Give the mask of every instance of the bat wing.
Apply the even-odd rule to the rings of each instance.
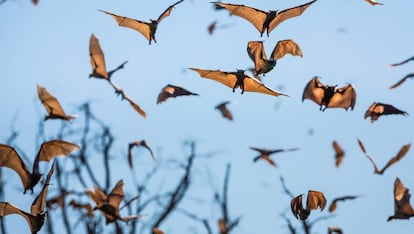
[[[48,113],[48,117],[55,118],[59,118],[65,120],[70,120],[75,116],[70,116],[66,115],[63,109],[57,99],[51,94],[47,91],[47,89],[37,84],[37,88],[38,96],[43,105]]]
[[[123,184],[124,184],[122,180],[121,180],[117,182],[117,183],[109,194],[108,197],[107,202],[115,208],[118,210],[121,202],[124,198]]]
[[[37,156],[39,161],[49,161],[55,157],[58,156],[62,156],[60,155],[66,156],[70,155],[73,151],[78,150],[81,148],[77,145],[73,143],[60,140],[50,140],[52,141],[44,142],[41,146]]]
[[[295,7],[294,7],[278,12],[276,16],[269,24],[267,31],[269,33],[281,23],[286,20],[291,18],[299,16],[311,5],[315,2],[317,1],[315,0],[312,1]]]
[[[322,105],[322,99],[324,95],[324,85],[319,81],[318,77],[315,76],[312,80],[308,82],[304,89],[303,95],[302,98],[302,102],[306,99],[312,100],[314,102],[320,105]]]
[[[103,203],[107,201],[108,197],[103,191],[96,186],[94,186],[94,191],[88,190],[86,190],[86,192],[89,196],[95,203],[97,207],[103,206],[102,205]]]
[[[411,61],[414,60],[414,56],[409,58],[405,60],[402,60],[404,61],[398,63],[390,64],[390,66],[399,66]]]
[[[359,139],[357,139],[358,144],[361,150],[367,158],[370,161],[374,168],[374,172],[380,174],[380,171],[378,167],[372,158],[367,152],[361,140]]]
[[[267,17],[267,13],[261,10],[253,8],[248,6],[235,4],[231,4],[218,2],[212,2],[217,6],[226,8],[229,11],[230,15],[235,15],[240,17],[243,18],[251,23],[261,34],[264,32],[265,28],[263,27]]]
[[[150,153],[152,159],[155,160],[155,157],[152,150],[151,149],[147,144],[145,140],[140,140],[142,141],[137,141],[129,143],[128,150],[128,160],[131,170],[133,167],[132,152],[132,148],[136,146],[137,147],[141,146],[147,149]]]
[[[146,118],[146,112],[135,102],[127,95],[124,92],[123,99],[127,100],[137,113],[138,112],[142,117]]]
[[[397,108],[393,106],[388,104],[378,103],[377,102],[377,107],[378,105],[383,106],[383,110],[382,114],[385,115],[392,114],[396,114],[407,115],[408,113]]]
[[[360,196],[343,196],[341,197],[335,198],[330,205],[328,209],[330,213],[334,212],[335,211],[337,206],[337,202],[341,201],[352,200],[357,198]]]
[[[218,70],[206,70],[195,68],[189,68],[189,69],[198,73],[201,77],[209,79],[214,80],[223,84],[231,88],[233,88],[234,87],[236,82],[237,82],[237,78],[235,74],[230,72],[225,72]]]
[[[109,78],[106,67],[105,61],[104,54],[100,46],[99,41],[95,36],[94,34],[91,34],[89,47],[90,57],[92,69],[92,73],[89,77],[93,76],[99,78],[109,79]]]
[[[93,209],[91,205],[89,203],[83,204],[79,203],[74,200],[71,200],[69,204],[73,207],[79,209],[85,209],[87,211],[87,215],[90,217],[94,217]]]
[[[170,15],[174,7],[180,3],[184,1],[185,0],[181,0],[179,1],[178,1],[172,5],[170,6],[158,17],[157,21],[159,24],[162,20]]]
[[[13,214],[17,214],[22,216],[27,222],[28,223],[32,233],[37,233],[41,228],[43,226],[44,220],[39,217],[36,217],[22,210],[7,202],[0,202],[0,217],[1,217]]]
[[[307,203],[307,209],[309,212],[316,209],[320,208],[321,211],[325,208],[327,200],[326,199],[323,193],[318,191],[309,190],[308,192]]]
[[[272,52],[270,59],[273,60],[277,60],[281,58],[285,55],[287,54],[291,54],[293,56],[297,56],[304,57],[300,48],[294,41],[290,39],[287,39],[285,40],[278,41],[273,51]]]
[[[165,234],[162,230],[157,228],[153,228],[153,229],[152,233],[155,234]]]
[[[126,61],[124,62],[114,69],[110,71],[108,71],[108,79],[110,79],[112,77],[113,73],[114,73],[119,70],[124,68],[125,64],[129,61]]]
[[[309,211],[304,209],[303,206],[302,201],[302,197],[303,195],[301,194],[291,200],[291,210],[294,216],[298,219],[305,220],[309,215],[310,214]]]
[[[335,141],[334,140],[332,144],[335,151],[335,163],[336,167],[340,167],[339,166],[342,162],[342,160],[344,156],[345,153],[340,145]]]
[[[249,92],[253,92],[262,93],[274,96],[278,96],[282,95],[284,96],[288,96],[288,95],[278,92],[266,86],[261,82],[258,79],[246,76],[245,75],[244,84],[244,91]]]
[[[229,101],[224,101],[226,102],[223,102],[216,106],[215,108],[219,110],[223,117],[226,118],[231,121],[233,120],[233,117],[231,113],[227,107],[227,104],[229,104]]]
[[[263,41],[249,41],[248,44],[247,48],[247,52],[251,60],[254,62],[255,66],[255,70],[256,74],[265,67],[266,63],[265,60],[267,60],[267,56],[266,56],[263,44]]]
[[[7,145],[1,144],[0,145],[0,166],[8,167],[9,168],[15,171],[19,176],[25,189],[29,187],[29,183],[31,175],[31,173],[26,165],[13,147]]]
[[[397,177],[394,183],[394,209],[395,213],[394,215],[389,217],[388,221],[395,218],[402,219],[407,219],[412,216],[414,216],[414,210],[411,205],[410,203],[410,199],[411,195],[408,190],[400,180],[398,177]]]
[[[194,95],[199,96],[199,94],[193,93],[181,87],[169,84],[163,88],[160,93],[157,99],[157,104],[159,104],[167,99],[171,97],[183,96]]]
[[[330,100],[327,106],[329,108],[343,108],[347,111],[350,107],[352,111],[353,110],[356,100],[356,93],[353,87],[350,84],[346,86],[345,87],[336,89],[335,93],[334,94]]]
[[[395,157],[391,158],[380,172],[380,174],[383,174],[386,169],[397,162],[401,159],[406,155],[410,148],[411,144],[407,144],[402,147]]]
[[[113,17],[115,19],[119,26],[129,28],[137,31],[140,33],[149,41],[151,40],[150,29],[150,25],[149,23],[130,18],[122,16],[117,15],[106,11],[100,10],[102,12]]]
[[[389,89],[393,89],[399,86],[407,80],[407,79],[412,78],[414,77],[414,73],[409,73],[411,74],[408,74],[400,80],[395,84],[389,87]]]
[[[38,195],[33,202],[31,206],[31,214],[34,216],[42,215],[45,214],[46,197],[48,189],[49,183],[50,185],[50,180],[54,172],[54,167],[55,163],[54,161],[48,173],[42,189]]]

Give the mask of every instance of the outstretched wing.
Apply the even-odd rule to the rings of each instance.
[[[294,41],[290,39],[285,39],[287,40],[282,40],[278,41],[273,51],[272,52],[270,59],[273,60],[277,60],[281,58],[285,55],[287,54],[291,54],[293,56],[298,56],[303,57],[302,51],[301,50],[299,46]]]
[[[302,102],[306,99],[307,99],[311,100],[319,105],[323,104],[322,103],[322,99],[324,95],[324,85],[319,81],[318,77],[315,76],[312,80],[308,82],[304,89],[303,95],[302,98]]]
[[[31,206],[31,213],[33,216],[44,215],[45,213],[46,197],[50,180],[54,172],[54,170],[55,162],[54,161],[48,173],[42,189],[38,195],[33,202]]]
[[[367,158],[370,161],[374,168],[374,172],[379,174],[380,172],[379,168],[378,167],[372,158],[367,152],[362,142],[358,137],[357,140],[359,146],[361,150]]]
[[[264,49],[263,42],[264,41],[249,41],[247,47],[247,52],[251,60],[254,62],[255,66],[255,72],[257,73],[264,68],[266,64],[265,60],[267,60],[267,57]]]
[[[406,144],[408,145],[404,145],[397,154],[397,155],[390,159],[380,172],[380,174],[383,174],[385,170],[397,162],[401,159],[406,155],[410,148],[411,144]]]
[[[141,146],[147,149],[150,153],[152,159],[155,160],[155,157],[152,150],[151,149],[147,144],[145,140],[140,140],[142,141],[137,141],[129,143],[128,148],[128,161],[131,169],[133,168],[132,151],[133,147],[139,147]]]
[[[206,70],[195,68],[189,68],[189,69],[198,73],[201,77],[209,79],[214,80],[223,84],[231,88],[233,88],[236,82],[237,82],[237,78],[236,75],[230,72],[225,72],[218,70]]]
[[[328,209],[329,212],[331,213],[335,211],[337,206],[337,202],[349,200],[352,200],[357,198],[360,196],[355,195],[353,196],[344,196],[336,198],[332,201]]]
[[[263,27],[267,17],[267,13],[261,10],[257,9],[247,6],[243,5],[233,4],[218,2],[212,2],[214,3],[216,7],[221,7],[225,8],[229,11],[230,15],[235,15],[240,17],[243,18],[251,23],[261,34],[263,33],[265,28]]]
[[[299,16],[311,5],[318,0],[313,0],[313,1],[294,7],[278,12],[276,16],[269,24],[267,31],[269,33],[281,23],[286,20],[291,18]]]
[[[181,87],[168,84],[163,88],[158,96],[157,100],[157,104],[159,104],[164,101],[171,97],[183,96],[194,95],[199,96],[199,94],[195,93],[193,93]]]
[[[352,85],[348,84],[347,86],[340,88],[336,89],[335,93],[334,94],[330,100],[327,106],[329,108],[343,108],[346,110],[350,107],[352,111],[353,110],[356,100],[356,94],[355,90]]]
[[[345,153],[341,146],[335,141],[333,141],[332,145],[335,151],[335,163],[336,167],[340,167],[339,166],[342,162],[342,160],[344,156]]]
[[[395,84],[389,87],[389,89],[393,89],[399,86],[407,80],[407,79],[412,78],[414,77],[414,73],[410,73],[405,76]]]
[[[307,204],[307,208],[306,208],[309,212],[318,208],[320,208],[321,211],[325,208],[327,200],[322,192],[311,190],[308,191]]]
[[[278,96],[282,95],[284,96],[288,96],[288,95],[278,92],[270,88],[265,85],[260,81],[258,79],[246,76],[245,75],[244,82],[244,91],[249,92],[253,92],[262,93],[274,96]]]
[[[227,107],[227,104],[231,103],[228,101],[224,101],[226,102],[223,102],[217,105],[215,108],[219,110],[223,117],[226,118],[231,121],[233,120],[233,117],[231,113]]]
[[[107,202],[108,203],[114,207],[114,208],[119,209],[119,206],[121,202],[124,198],[123,183],[123,181],[121,180],[117,182],[117,183],[112,190],[108,195]]]
[[[75,116],[70,116],[66,114],[57,99],[51,94],[47,91],[47,89],[39,85],[37,85],[37,89],[38,95],[39,98],[46,110],[48,114],[48,116],[44,119],[51,118],[58,118],[64,120],[70,120]]]
[[[0,217],[7,216],[7,215],[16,214],[20,215],[26,220],[29,225],[30,229],[32,233],[36,233],[40,230],[42,225],[44,223],[40,221],[38,217],[33,216],[30,214],[22,210],[7,202],[0,202]]]
[[[9,168],[15,171],[19,176],[25,189],[29,186],[29,182],[31,175],[31,173],[26,165],[23,161],[22,159],[14,148],[10,146],[2,144],[0,144],[0,166],[8,167]]]
[[[414,56],[409,58],[405,60],[402,60],[404,61],[398,63],[390,64],[390,66],[399,66],[411,61],[414,60]]]
[[[168,17],[175,6],[184,1],[185,0],[182,0],[178,1],[172,5],[170,6],[158,17],[157,22],[160,23],[164,18]]]
[[[103,10],[98,10],[106,14],[111,16],[115,19],[119,26],[129,28],[137,31],[143,35],[149,42],[151,38],[150,33],[150,25],[149,23],[130,18],[122,16],[117,15]]]
[[[92,72],[89,77],[95,77],[99,78],[108,79],[108,73],[107,73],[105,61],[104,54],[100,46],[99,41],[95,36],[94,34],[91,34],[89,48],[91,67],[92,65]]]
[[[127,100],[137,113],[138,112],[142,117],[146,118],[146,113],[135,101],[130,98],[127,94],[123,93],[123,99]]]

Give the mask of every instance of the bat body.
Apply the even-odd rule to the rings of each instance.
[[[357,139],[358,144],[361,150],[372,164],[374,168],[374,173],[377,174],[382,175],[385,171],[388,168],[400,160],[406,155],[410,148],[411,144],[409,144],[402,146],[396,156],[392,157],[382,169],[379,169],[378,167],[370,155],[367,153],[365,148],[363,144],[360,139]]]
[[[150,21],[146,22],[126,17],[117,15],[106,11],[100,10],[102,12],[111,16],[115,19],[119,26],[129,28],[137,31],[143,35],[149,42],[150,46],[152,41],[157,42],[155,36],[158,25],[163,19],[169,16],[175,6],[184,1],[185,0],[180,0],[170,6],[155,20],[150,19]]]
[[[245,91],[248,92],[253,92],[262,93],[274,96],[278,96],[282,95],[287,97],[288,95],[275,91],[268,87],[263,84],[262,82],[255,78],[250,77],[246,75],[244,70],[238,70],[235,72],[228,72],[217,70],[207,70],[195,68],[189,68],[189,69],[198,73],[201,77],[217,81],[231,88],[234,92],[236,88],[240,87],[242,95]]]
[[[193,93],[181,87],[169,84],[162,88],[162,89],[158,96],[157,100],[157,104],[159,104],[165,101],[169,98],[180,96],[185,96],[192,95],[199,96],[199,94],[195,93]]]
[[[383,3],[378,2],[374,0],[364,0],[373,6],[378,5],[383,5]]]
[[[374,102],[368,109],[365,113],[364,118],[365,119],[369,117],[370,117],[371,121],[371,123],[374,123],[379,117],[383,115],[398,114],[406,116],[408,113],[399,109],[394,107],[394,106],[387,104]]]
[[[250,58],[255,64],[255,70],[254,75],[257,76],[261,74],[265,74],[270,71],[274,68],[278,59],[282,58],[285,54],[290,54],[294,56],[296,55],[302,57],[303,57],[302,51],[298,45],[294,41],[290,39],[278,41],[271,54],[270,58],[268,59],[264,50],[263,41],[249,41],[247,47],[247,52]]]
[[[261,37],[266,30],[267,36],[269,36],[269,33],[281,23],[288,19],[299,16],[311,5],[317,0],[313,0],[313,1],[294,7],[286,9],[281,11],[275,10],[270,10],[267,12],[248,6],[235,4],[226,3],[218,2],[212,2],[217,7],[221,8],[225,8],[229,11],[230,15],[235,15],[240,17],[250,22],[259,32]]]
[[[414,73],[409,73],[396,83],[393,85],[389,87],[389,89],[393,89],[399,86],[403,83],[408,79],[410,79],[414,78]]]
[[[328,108],[343,108],[347,111],[350,107],[352,111],[356,101],[356,93],[354,89],[350,83],[346,86],[339,88],[335,86],[324,85],[319,81],[318,77],[314,77],[305,87],[302,98],[302,103],[306,99],[311,100],[320,106],[320,110],[324,111]]]
[[[294,216],[298,219],[302,220],[306,220],[312,210],[314,210],[320,208],[321,211],[325,208],[326,204],[326,199],[323,193],[318,191],[309,190],[308,193],[306,205],[306,208],[304,208],[302,202],[302,198],[303,194],[299,195],[291,200],[291,210]]]
[[[233,117],[231,113],[227,107],[227,106],[230,102],[228,101],[226,101],[221,103],[216,106],[215,105],[215,109],[219,110],[223,117],[231,121],[233,121]]]
[[[345,154],[345,153],[341,146],[335,141],[333,141],[332,145],[335,151],[335,166],[338,167],[339,167],[342,162],[343,158]]]
[[[269,157],[273,154],[279,153],[281,152],[294,151],[298,150],[298,148],[286,149],[280,149],[270,150],[261,148],[253,147],[248,147],[251,149],[257,152],[259,152],[259,155],[254,158],[252,162],[256,162],[260,159],[267,161],[269,164],[275,167],[277,167],[276,166],[275,162]]]
[[[32,172],[30,172],[27,166],[14,148],[8,145],[0,144],[0,166],[7,167],[15,171],[19,176],[22,182],[24,189],[24,194],[29,189],[33,194],[33,188],[39,181],[41,177],[38,167],[39,161],[49,161],[55,157],[61,155],[68,156],[72,151],[80,149],[77,145],[72,143],[59,140],[51,140],[53,141],[44,142],[41,146],[39,150],[37,155],[34,160]]]
[[[77,116],[71,115],[67,115],[64,111],[57,99],[51,94],[47,91],[47,89],[39,85],[37,85],[37,90],[38,96],[41,102],[45,108],[47,112],[47,114],[44,119],[45,121],[49,119],[60,119],[70,121]]]
[[[337,202],[349,200],[352,200],[358,198],[359,196],[354,195],[352,196],[344,196],[336,198],[332,201],[328,209],[329,212],[331,213],[335,211],[337,206]]]
[[[45,207],[46,201],[46,196],[49,184],[49,182],[54,171],[54,163],[49,171],[46,179],[42,189],[31,205],[31,209],[30,213],[28,213],[7,202],[0,202],[0,217],[1,217],[13,214],[17,214],[22,216],[27,222],[30,228],[32,234],[36,234],[42,227],[45,221],[46,217]]]
[[[394,215],[390,216],[389,216],[387,221],[390,221],[394,219],[409,219],[414,216],[414,210],[411,205],[410,203],[410,199],[411,195],[408,188],[405,187],[398,177],[397,177],[394,183]]]
[[[153,160],[155,160],[155,157],[152,150],[151,149],[147,144],[145,140],[140,140],[142,141],[137,141],[129,143],[128,148],[128,159],[129,165],[131,169],[133,168],[132,151],[133,148],[136,147],[143,147],[148,150]]]

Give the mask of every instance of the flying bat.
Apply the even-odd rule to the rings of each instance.
[[[86,190],[87,193],[94,202],[95,202],[96,206],[94,209],[99,209],[105,217],[107,224],[114,222],[118,220],[125,222],[135,219],[139,218],[139,216],[129,216],[121,217],[119,213],[120,208],[119,207],[121,202],[124,198],[123,184],[124,184],[122,180],[117,182],[117,183],[109,194],[107,195],[100,189],[96,186],[94,186],[94,191]]]
[[[389,89],[393,89],[399,86],[403,83],[408,79],[414,78],[414,73],[409,73],[396,83],[393,85],[389,87]]]
[[[378,5],[383,5],[383,3],[378,2],[374,0],[364,0],[369,3],[373,6]]]
[[[298,56],[303,57],[302,51],[298,45],[294,41],[290,39],[278,41],[271,54],[270,58],[268,59],[264,50],[263,41],[249,41],[247,47],[247,52],[251,60],[254,62],[255,66],[254,71],[254,75],[257,76],[261,74],[265,74],[270,71],[274,68],[278,59],[282,58],[285,54],[290,54],[293,56]]]
[[[215,109],[219,110],[223,117],[231,121],[233,121],[233,117],[231,113],[227,107],[227,106],[230,102],[228,101],[226,101],[221,103],[216,106],[215,105]]]
[[[341,228],[337,227],[329,227],[328,230],[328,234],[343,234],[343,232]]]
[[[397,177],[394,183],[394,215],[390,216],[389,216],[387,221],[390,221],[394,219],[409,219],[414,216],[414,210],[411,205],[410,203],[410,199],[411,195],[408,188],[405,187],[398,177]]]
[[[408,113],[399,109],[394,107],[394,106],[387,104],[374,102],[368,109],[365,113],[364,118],[365,119],[369,117],[371,118],[371,123],[374,123],[379,117],[383,115],[398,114],[406,116]]]
[[[210,35],[212,35],[216,29],[221,28],[226,28],[230,26],[229,24],[219,25],[216,24],[218,23],[217,20],[216,20],[212,22],[208,25],[207,30]]]
[[[275,91],[268,87],[263,84],[262,82],[255,78],[250,77],[246,75],[244,70],[238,70],[235,72],[228,72],[217,70],[206,70],[195,68],[189,68],[189,69],[198,73],[201,77],[217,81],[231,88],[235,93],[235,89],[240,86],[241,92],[242,95],[245,91],[248,92],[253,92],[262,93],[274,96],[278,96],[282,95],[287,97],[288,95]]]
[[[251,149],[255,151],[259,152],[259,155],[254,158],[252,162],[256,162],[260,159],[267,161],[269,164],[275,167],[277,167],[275,163],[270,157],[270,155],[282,152],[294,151],[298,150],[298,148],[284,149],[280,149],[270,150],[261,148],[253,147],[248,147]]]
[[[331,86],[322,84],[316,76],[305,86],[302,98],[302,103],[306,98],[311,100],[320,106],[320,110],[324,111],[328,108],[343,108],[347,111],[349,107],[353,110],[356,100],[356,93],[351,83],[346,86],[339,88],[335,85],[336,86]]]
[[[41,102],[45,108],[48,114],[46,115],[44,119],[45,121],[49,119],[60,119],[70,121],[77,116],[73,115],[67,115],[64,111],[57,99],[51,94],[47,91],[47,89],[39,85],[37,85],[37,90],[38,96]]]
[[[185,0],[180,0],[175,3],[167,8],[158,18],[159,19],[155,20],[150,19],[150,22],[145,22],[130,18],[122,16],[117,15],[106,11],[100,10],[102,12],[111,16],[115,19],[119,26],[129,28],[137,31],[143,35],[149,42],[150,46],[152,41],[157,42],[155,36],[158,25],[161,21],[170,15],[174,7],[180,3],[184,1]]]
[[[414,60],[414,56],[413,56],[409,58],[400,62],[396,63],[390,64],[390,66],[399,66]]]
[[[47,208],[50,209],[54,209],[58,207],[63,207],[65,204],[65,199],[66,197],[75,193],[75,191],[64,191],[62,192],[56,196],[51,198],[47,199],[46,204]]]
[[[212,2],[217,7],[223,7],[227,9],[231,15],[235,15],[240,17],[250,22],[259,32],[261,37],[266,30],[267,35],[281,23],[286,20],[295,17],[300,16],[309,6],[313,4],[317,0],[313,0],[313,1],[297,6],[280,11],[276,10],[270,10],[267,12],[247,6],[243,5],[234,4],[218,2]]]
[[[49,184],[49,182],[54,171],[54,162],[47,175],[47,177],[41,191],[35,199],[32,204],[30,213],[28,213],[11,204],[7,202],[0,202],[0,217],[1,217],[13,214],[17,214],[22,216],[27,222],[30,228],[32,234],[36,234],[42,227],[46,219],[47,215],[45,209],[46,200],[46,196]]]
[[[155,234],[165,234],[162,230],[157,228],[153,228],[153,229],[152,233]]]
[[[302,198],[303,194],[301,194],[291,200],[291,210],[294,216],[298,219],[302,220],[306,220],[312,210],[316,210],[318,207],[322,211],[325,207],[327,201],[323,193],[318,191],[309,190],[308,193],[306,205],[306,210],[304,207],[303,209]]]
[[[93,209],[91,205],[88,203],[79,203],[76,201],[72,199],[69,204],[71,206],[76,209],[82,209],[86,210],[87,213],[85,214],[90,217],[94,217]]]
[[[343,158],[345,154],[345,153],[341,146],[335,141],[333,141],[332,144],[333,147],[335,152],[335,166],[338,167],[339,167],[342,162]]]
[[[132,151],[133,148],[136,147],[143,147],[148,150],[150,154],[152,159],[155,160],[155,157],[152,150],[151,149],[147,144],[145,140],[140,140],[142,141],[136,141],[129,143],[128,148],[128,159],[129,165],[131,169],[133,168]]]
[[[385,170],[400,160],[406,155],[410,148],[411,144],[407,144],[401,147],[401,148],[397,154],[397,155],[390,159],[385,166],[381,169],[378,168],[376,164],[372,158],[367,152],[363,144],[360,139],[357,139],[358,144],[361,150],[372,164],[374,168],[374,173],[381,175],[385,172]]]
[[[19,176],[22,182],[24,189],[24,194],[29,189],[33,194],[33,189],[35,185],[40,181],[41,175],[39,171],[39,161],[49,161],[55,157],[62,155],[67,157],[72,151],[80,149],[78,145],[72,143],[59,140],[51,140],[42,144],[34,160],[32,172],[30,172],[27,166],[14,148],[8,145],[0,144],[0,166],[8,167],[16,172]]]
[[[337,202],[349,200],[352,200],[357,198],[360,196],[354,195],[352,196],[344,196],[336,198],[332,201],[328,209],[329,212],[331,213],[335,211],[337,207]]]
[[[174,98],[178,96],[185,96],[192,95],[199,96],[199,94],[195,93],[193,93],[181,87],[169,84],[162,88],[161,91],[158,96],[157,100],[157,104],[159,104],[165,101],[169,98],[174,97]]]

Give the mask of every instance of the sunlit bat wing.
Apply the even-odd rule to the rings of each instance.
[[[107,195],[100,189],[96,186],[94,186],[94,191],[88,190],[86,190],[86,192],[89,196],[95,203],[97,207],[101,206],[107,199]]]
[[[337,203],[341,201],[352,200],[357,198],[360,196],[343,196],[341,197],[335,198],[331,203],[328,209],[329,212],[331,213],[335,211],[337,206]]]
[[[227,107],[227,106],[230,102],[228,101],[224,101],[226,102],[223,102],[217,105],[215,108],[219,110],[223,117],[231,121],[233,120],[233,117],[231,113]]]
[[[397,108],[391,105],[382,103],[373,102],[366,112],[365,111],[364,119],[368,118],[369,116],[371,119],[371,123],[373,123],[382,115],[396,114],[405,115],[403,116],[408,115],[408,113]]]
[[[123,184],[124,184],[122,180],[119,180],[112,190],[108,195],[107,199],[107,203],[113,206],[114,208],[119,209],[120,204],[121,202],[124,198]]]
[[[89,47],[90,59],[92,68],[92,72],[90,75],[90,77],[94,76],[92,77],[107,79],[109,78],[106,67],[105,62],[104,54],[100,46],[99,41],[95,36],[94,34],[91,34]]]
[[[370,161],[374,168],[375,173],[379,173],[380,171],[380,170],[372,158],[367,152],[364,145],[363,144],[362,142],[358,137],[357,140],[359,146],[361,150],[367,158]]]
[[[22,210],[7,202],[0,202],[0,217],[2,217],[13,214],[17,214],[22,216],[27,222],[30,228],[31,232],[32,233],[36,233],[40,230],[43,225],[44,221],[41,217],[37,217],[30,214]]]
[[[285,55],[287,54],[291,54],[293,56],[297,56],[304,57],[300,48],[294,41],[290,39],[285,39],[287,40],[282,40],[278,41],[273,51],[272,52],[270,59],[275,60],[277,60],[281,58]]]
[[[112,77],[113,73],[117,72],[118,70],[123,69],[125,65],[128,61],[126,61],[124,62],[114,69],[110,71],[108,71],[108,78],[110,79]]]
[[[164,19],[170,15],[171,13],[171,12],[175,6],[184,1],[185,0],[179,0],[181,1],[177,1],[177,2],[170,6],[159,16],[157,20],[159,24],[163,19]]]
[[[66,114],[57,99],[51,94],[47,91],[47,89],[39,85],[37,85],[37,90],[38,96],[40,100],[45,108],[48,114],[45,118],[45,120],[49,119],[56,119],[69,120],[69,121],[75,117],[75,116],[70,115],[66,115]]]
[[[414,56],[409,58],[405,60],[402,60],[404,61],[398,63],[390,64],[390,66],[399,66],[411,61],[414,60]]]
[[[31,175],[31,173],[26,165],[13,147],[7,145],[1,144],[0,145],[0,166],[8,167],[9,168],[16,172],[19,176],[25,189],[25,190],[29,188],[29,182]]]
[[[413,216],[414,216],[414,210],[410,204],[410,200],[411,194],[409,193],[409,189],[405,187],[398,177],[397,177],[394,183],[394,215],[390,216],[387,221],[391,221],[393,219],[408,219]]]
[[[389,87],[389,89],[393,89],[399,86],[407,80],[407,79],[412,78],[414,77],[414,73],[410,73],[405,76],[395,84]]]
[[[335,166],[338,167],[339,167],[342,162],[343,158],[345,153],[341,146],[335,141],[333,141],[332,145],[335,151]]]
[[[47,142],[42,143],[42,144],[39,151],[37,156],[39,161],[49,161],[55,157],[58,156],[66,156],[70,155],[73,151],[78,150],[81,148],[77,145],[73,143],[60,140],[52,140]]]
[[[310,213],[309,211],[304,209],[303,207],[302,198],[303,195],[301,194],[291,200],[291,210],[295,218],[299,219],[304,220],[308,217]]]
[[[378,2],[374,0],[364,0],[373,6],[378,5],[383,5],[383,3]]]
[[[334,94],[330,100],[327,106],[327,108],[343,108],[347,110],[349,108],[353,109],[355,105],[356,99],[356,93],[352,85],[348,84],[348,85],[342,88],[337,88]]]
[[[46,198],[47,193],[49,184],[50,184],[50,180],[54,172],[54,170],[55,162],[53,162],[51,167],[48,173],[42,189],[38,195],[33,202],[31,206],[31,214],[34,216],[45,214]]]
[[[169,98],[181,96],[185,96],[192,95],[199,96],[199,94],[191,92],[181,87],[169,84],[162,88],[162,89],[158,96],[157,100],[157,104],[159,104],[165,101]]]
[[[402,146],[402,147],[395,157],[391,158],[379,173],[379,174],[383,174],[386,169],[400,160],[406,155],[410,148],[411,144],[409,144]]]
[[[324,95],[324,86],[319,80],[317,77],[315,77],[310,81],[308,82],[304,89],[302,100],[303,101],[306,99],[308,99],[318,104],[318,105],[322,105],[322,99]]]
[[[227,9],[231,15],[235,15],[240,17],[243,18],[248,21],[262,34],[265,30],[264,23],[265,22],[267,17],[267,13],[261,10],[257,9],[247,6],[243,5],[233,4],[218,2],[213,2],[216,6],[223,7]]]
[[[263,41],[249,41],[247,47],[247,52],[251,60],[254,62],[255,66],[255,72],[256,74],[263,69],[266,65],[267,56],[266,55],[263,44]]]
[[[124,92],[123,95],[123,99],[127,100],[137,113],[138,112],[142,117],[146,118],[146,112],[134,101],[127,95]]]
[[[281,23],[286,20],[291,18],[299,16],[311,5],[315,2],[317,1],[315,0],[312,1],[295,7],[294,7],[278,12],[275,18],[271,21],[270,22],[267,31],[269,33]]]
[[[218,70],[206,70],[195,68],[190,68],[190,70],[197,72],[201,77],[209,79],[214,80],[223,84],[229,87],[229,88],[233,88],[235,84],[237,81],[237,76],[230,72],[225,72]]]
[[[310,211],[320,208],[321,211],[325,208],[327,200],[326,199],[323,193],[318,191],[309,190],[308,192],[307,203],[307,210]]]
[[[282,95],[284,96],[288,96],[288,95],[278,92],[266,86],[261,82],[258,79],[246,76],[246,77],[244,80],[244,91],[249,92],[253,92],[262,93],[274,96],[278,96]]]

